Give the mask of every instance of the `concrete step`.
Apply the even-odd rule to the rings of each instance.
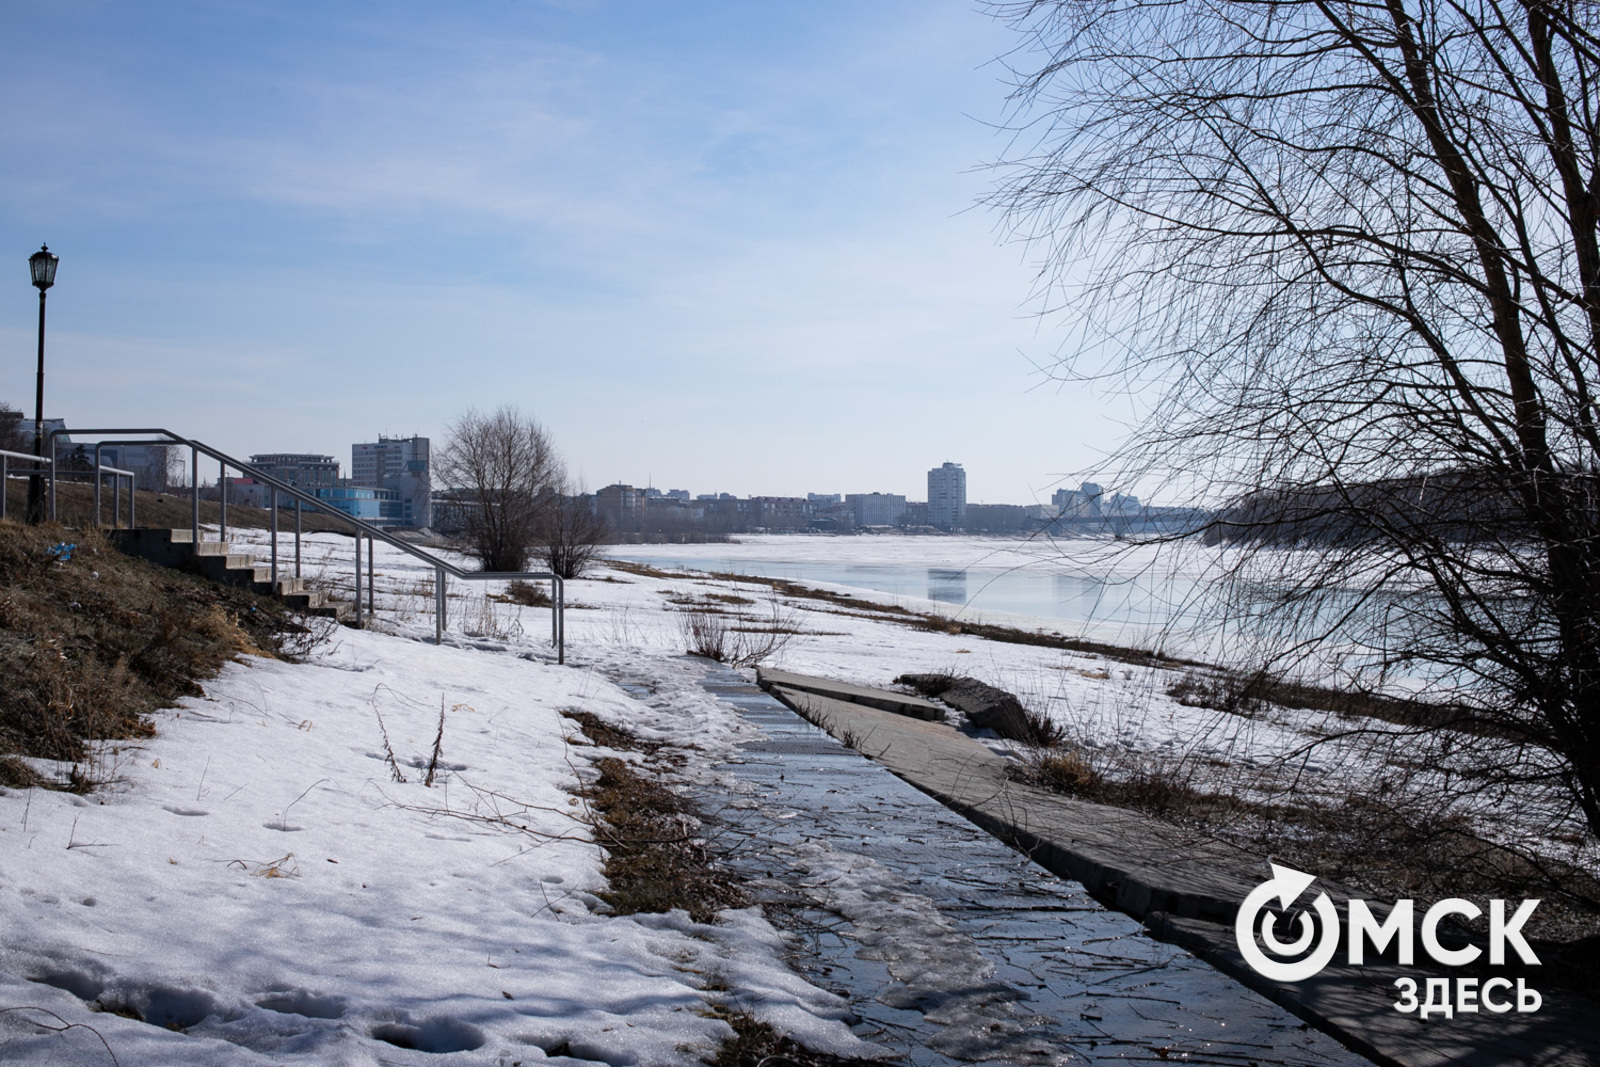
[[[191,529],[138,528],[107,531],[112,543],[121,551],[164,566],[190,569],[217,583],[249,589],[261,595],[278,597],[291,607],[311,614],[337,618],[341,621],[355,612],[352,604],[330,602],[321,590],[308,590],[304,578],[280,577],[275,586],[272,580],[270,563],[258,563],[252,554],[235,551],[232,545],[218,541],[203,541],[196,545]]]
[[[250,588],[259,595],[278,598],[288,604],[299,606],[307,604],[319,598],[326,599],[326,595],[319,591],[305,590],[288,590],[281,588],[275,588],[270,581],[264,580],[254,583]]]

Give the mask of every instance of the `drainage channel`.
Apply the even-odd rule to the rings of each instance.
[[[1365,1060],[1189,955],[1145,936],[1137,921],[1099,905],[1076,883],[1062,881],[798,716],[731,670],[716,669],[705,677],[703,687],[764,730],[767,739],[742,746],[741,756],[721,769],[742,783],[728,810],[715,817],[735,868],[751,882],[770,916],[805,946],[792,963],[808,979],[849,999],[858,1035],[888,1047],[914,1067],[986,1062],[1025,1065],[1126,1062],[1267,1065],[1366,1064]]]

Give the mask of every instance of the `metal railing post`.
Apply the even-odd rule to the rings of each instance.
[[[270,560],[270,581],[273,591],[278,592],[278,501],[277,492],[274,487],[268,487],[271,495],[270,522],[270,539],[271,543]]]
[[[375,617],[375,545],[372,537],[368,535],[367,553],[368,573],[367,587],[369,616]]]
[[[50,438],[51,459],[48,482],[48,497],[49,517],[52,522],[56,521],[57,515],[56,481],[57,467],[55,460],[54,434]],[[37,470],[37,463],[34,469]],[[30,501],[30,509],[32,505]]]
[[[128,525],[130,529],[136,528],[136,498],[137,492],[136,481],[130,477],[129,518]]]
[[[218,484],[219,506],[219,541],[227,542],[227,492],[226,461],[219,461],[219,480]]]
[[[116,530],[120,521],[121,487],[122,476],[113,474],[113,517],[112,528]]]
[[[199,483],[198,464],[199,452],[197,446],[191,446],[191,506],[192,538],[197,554],[199,550],[200,534]]]
[[[301,562],[301,523],[302,505],[300,500],[296,499],[295,504],[295,532],[294,536],[295,552],[295,577],[298,579],[302,577]]]
[[[558,665],[564,665],[564,580],[557,578],[556,582],[557,590],[558,644]]]
[[[101,524],[101,492],[103,477],[101,459],[101,443],[97,443],[94,448],[93,523],[98,528]]]
[[[435,607],[436,621],[436,644],[442,644],[442,636],[446,623],[446,573],[443,567],[436,567]]]
[[[358,527],[354,540],[355,545],[354,596],[357,628],[361,628],[363,620],[362,608],[361,549],[362,533]]]
[[[42,465],[49,466],[49,460],[42,456],[0,449],[0,520],[6,519],[8,513],[4,496],[9,488],[11,460],[16,459],[33,465],[33,473],[43,480],[47,473]],[[48,472],[52,477],[55,469],[51,465]]]

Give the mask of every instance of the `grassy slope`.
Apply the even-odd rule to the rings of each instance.
[[[13,754],[76,763],[84,758],[88,741],[148,735],[147,713],[199,688],[199,682],[241,653],[285,655],[308,631],[278,602],[119,554],[96,531],[55,525],[29,527],[9,521],[0,523],[0,678],[0,784],[31,785],[31,776]],[[51,549],[58,544],[76,544],[69,561],[61,562]],[[75,769],[69,785],[85,786]]]
[[[135,513],[137,525],[187,529],[192,521],[192,502],[183,490],[171,494],[161,494],[145,491],[138,492]],[[92,487],[62,480],[57,487],[57,517],[64,523],[77,526],[90,525],[93,517]],[[268,527],[270,513],[266,510],[230,503],[228,510],[228,525],[264,529]],[[20,520],[25,516],[27,480],[13,477],[7,481],[7,517]],[[302,515],[302,529],[307,532],[325,530],[348,532],[348,525],[326,515],[307,513]],[[202,500],[200,504],[200,521],[204,524],[217,524],[219,516],[218,502]],[[102,491],[102,522],[111,523],[113,498],[108,480]],[[293,509],[280,509],[280,531],[287,533],[293,530]],[[121,515],[125,523],[127,502],[124,490]]]

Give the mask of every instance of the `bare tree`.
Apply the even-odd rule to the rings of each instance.
[[[29,442],[22,432],[22,412],[10,404],[0,400],[0,449],[22,453]]]
[[[545,501],[538,527],[538,553],[552,572],[564,579],[580,578],[596,557],[610,532],[606,518],[595,510],[591,495],[582,492],[572,493],[566,485],[560,485]]]
[[[1146,405],[1144,422],[1121,453],[1130,470],[1211,499],[1247,502],[1228,513],[1226,536],[1256,546],[1308,539],[1315,551],[1246,554],[1271,593],[1254,604],[1301,651],[1332,640],[1359,641],[1366,664],[1431,676],[1452,739],[1468,741],[1474,786],[1533,806],[1540,795],[1559,798],[1542,816],[1600,830],[1600,308],[1600,8],[1590,0],[1188,0],[1184,2],[1029,0],[991,4],[1025,36],[1012,55],[1016,138],[993,196],[1017,235],[1045,253],[1039,284],[1048,308],[1069,310],[1076,331],[1066,373],[1119,381]]]
[[[138,489],[165,494],[170,488],[184,484],[185,465],[183,456],[178,446],[156,444],[142,446],[146,459],[145,463],[136,467]]]
[[[539,536],[539,525],[544,503],[560,479],[560,462],[547,433],[533,418],[506,404],[488,415],[471,408],[448,427],[445,445],[436,458],[435,471],[440,481],[453,490],[462,513],[463,536],[484,570],[495,571],[524,571]]]

